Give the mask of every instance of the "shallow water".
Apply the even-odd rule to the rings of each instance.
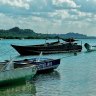
[[[96,96],[96,52],[86,52],[86,48],[85,50],[84,46],[82,52],[76,54],[78,55],[76,56],[75,57],[73,53],[51,54],[49,55],[43,55],[43,57],[54,58],[59,58],[66,57],[62,59],[61,58],[61,63],[59,67],[54,71],[51,73],[35,75],[37,76],[33,79],[31,85],[30,83],[6,88],[2,90],[0,90],[0,96]],[[12,44],[24,45],[37,44],[43,43],[46,41],[42,40],[0,40],[0,60],[2,61],[8,59],[10,59],[14,57],[15,60],[27,58],[37,57],[39,56],[19,56],[19,54],[9,45]],[[86,42],[92,45],[96,45],[96,39],[87,39],[83,40],[82,38],[82,44],[86,43]],[[56,41],[54,40],[48,40],[51,41]],[[81,43],[79,40],[78,43]]]

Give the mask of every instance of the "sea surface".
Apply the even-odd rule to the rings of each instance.
[[[14,86],[7,87],[2,89],[1,87],[0,90],[0,96],[96,96],[96,51],[92,52],[86,52],[86,50],[84,47],[84,43],[88,43],[91,45],[96,45],[96,39],[80,39],[77,44],[81,44],[81,40],[82,42],[83,50],[75,56],[74,55],[73,53],[64,53],[56,54],[44,55],[41,57],[46,57],[55,59],[60,58],[62,58],[60,66],[52,72],[50,73],[36,75],[31,81],[31,83],[27,82],[28,83],[21,84]],[[8,40],[4,39],[6,40],[0,40],[0,61],[11,59],[18,60],[26,58],[38,57],[38,55],[36,56],[21,56],[9,45],[12,44],[25,45],[29,45],[40,44],[45,43],[45,40],[41,39],[42,40],[37,39],[31,40],[23,39],[25,40],[19,40],[13,39],[15,40],[10,39]],[[55,41],[57,40],[49,40],[46,42],[50,42]]]

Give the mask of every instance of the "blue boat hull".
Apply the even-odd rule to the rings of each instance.
[[[60,59],[49,59],[41,61],[36,62],[35,60],[34,62],[34,58],[32,59],[28,59],[17,61],[15,61],[15,67],[19,67],[17,66],[22,67],[28,65],[26,66],[30,66],[30,64],[36,65],[37,67],[37,73],[41,73],[45,72],[43,73],[49,72],[57,68],[60,64]],[[35,57],[35,59],[36,59],[36,58]]]
[[[59,66],[60,62],[60,59],[56,59],[56,60],[49,61],[47,62],[39,63],[35,64],[38,66],[37,69],[37,73],[43,73],[44,71],[44,73],[53,71],[55,69]]]

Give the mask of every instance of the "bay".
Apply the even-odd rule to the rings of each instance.
[[[80,45],[82,40],[83,51],[79,53],[77,53],[77,57],[76,55],[75,57],[73,53],[65,53],[55,54],[43,55],[43,57],[51,58],[55,59],[56,58],[60,58],[64,57],[65,58],[61,59],[61,63],[59,67],[51,73],[36,75],[36,76],[33,81],[32,79],[32,84],[25,84],[12,87],[6,88],[2,91],[1,89],[0,92],[0,96],[8,96],[8,92],[9,94],[9,96],[95,96],[96,94],[96,52],[90,52],[88,53],[84,47],[84,43],[88,43],[92,45],[96,45],[96,39],[80,39],[78,42]],[[23,40],[19,40],[13,39],[15,40],[9,39],[10,40],[3,39],[5,40],[0,40],[0,61],[7,60],[13,58],[16,60],[27,58],[37,57],[39,56],[21,56],[9,45],[13,44],[24,45],[29,45],[40,44],[45,43],[45,40],[41,39],[42,40],[37,39],[39,40],[33,39],[35,40],[26,40],[28,39]],[[57,41],[55,40],[49,40],[46,42]],[[28,89],[25,91],[21,91],[25,89]],[[22,90],[20,91],[16,91],[17,90]],[[29,86],[30,88],[27,87]],[[31,88],[32,90],[29,89]],[[12,91],[13,89],[14,91]]]

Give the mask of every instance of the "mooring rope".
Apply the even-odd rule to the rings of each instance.
[[[11,51],[13,50],[11,49],[7,51],[0,51],[3,53],[0,53],[0,57],[1,57],[6,54],[7,54]]]
[[[8,68],[10,68],[10,64],[12,64],[12,63],[15,58],[15,57],[13,57],[10,60],[8,60],[8,62],[5,62],[5,66],[2,67],[2,69],[0,70],[1,73],[3,70],[5,70],[6,67],[6,70],[10,70]],[[9,67],[7,68],[7,67]]]

